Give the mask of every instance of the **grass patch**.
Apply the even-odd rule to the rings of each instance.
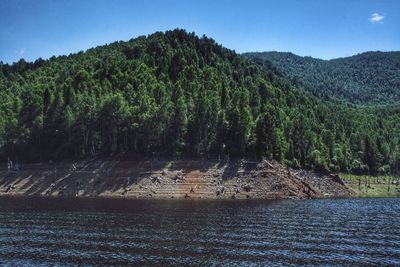
[[[170,170],[172,167],[172,161],[170,161],[166,163],[164,167],[165,169]]]
[[[377,176],[361,175],[343,174],[339,174],[340,178],[344,181],[347,186],[354,191],[353,196],[358,197],[400,197],[400,177],[394,176]]]

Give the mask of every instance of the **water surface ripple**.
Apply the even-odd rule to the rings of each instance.
[[[24,198],[0,198],[0,264],[21,265],[60,265],[147,265],[276,266],[400,266],[400,199],[351,199],[288,201],[175,201],[80,199]]]

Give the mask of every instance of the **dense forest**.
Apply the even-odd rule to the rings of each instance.
[[[246,53],[244,56],[268,68],[273,68],[278,75],[282,75],[291,81],[291,83],[319,97],[327,99],[334,99],[360,105],[367,105],[395,103],[400,103],[400,52],[368,52],[349,57],[330,60],[323,60],[310,57],[303,57],[295,55],[291,53],[279,52],[265,52],[261,53]]]
[[[400,163],[400,106],[374,107],[359,107],[325,100],[305,93],[282,76],[273,68],[266,68],[250,61],[204,36],[200,37],[179,29],[136,38],[126,42],[117,42],[67,56],[53,57],[47,60],[38,59],[34,62],[20,61],[11,65],[0,63],[0,153],[2,160],[10,158],[28,161],[59,160],[67,158],[90,157],[123,153],[191,155],[198,156],[243,156],[272,158],[291,166],[322,170],[378,174],[398,171]],[[398,82],[395,77],[389,81]]]

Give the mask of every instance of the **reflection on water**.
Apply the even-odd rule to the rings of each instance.
[[[17,265],[119,265],[123,264],[138,265],[275,265],[279,266],[296,265],[325,265],[334,266],[353,265],[361,266],[372,265],[387,266],[400,265],[400,199],[352,199],[330,200],[288,201],[177,201],[68,199],[30,198],[0,198],[0,263],[9,263]]]

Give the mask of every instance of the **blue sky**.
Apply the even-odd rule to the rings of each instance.
[[[180,28],[195,32],[199,35],[205,34],[223,45],[240,53],[250,51],[288,51],[301,55],[327,59],[352,55],[361,52],[373,50],[389,51],[400,50],[400,1],[394,0],[255,0],[240,1],[228,0],[199,1],[161,0],[150,1],[100,0],[0,0],[0,61],[10,63],[23,58],[31,62],[39,57],[47,58],[53,55],[64,55],[119,40],[128,40],[139,35],[146,35],[156,31]]]

